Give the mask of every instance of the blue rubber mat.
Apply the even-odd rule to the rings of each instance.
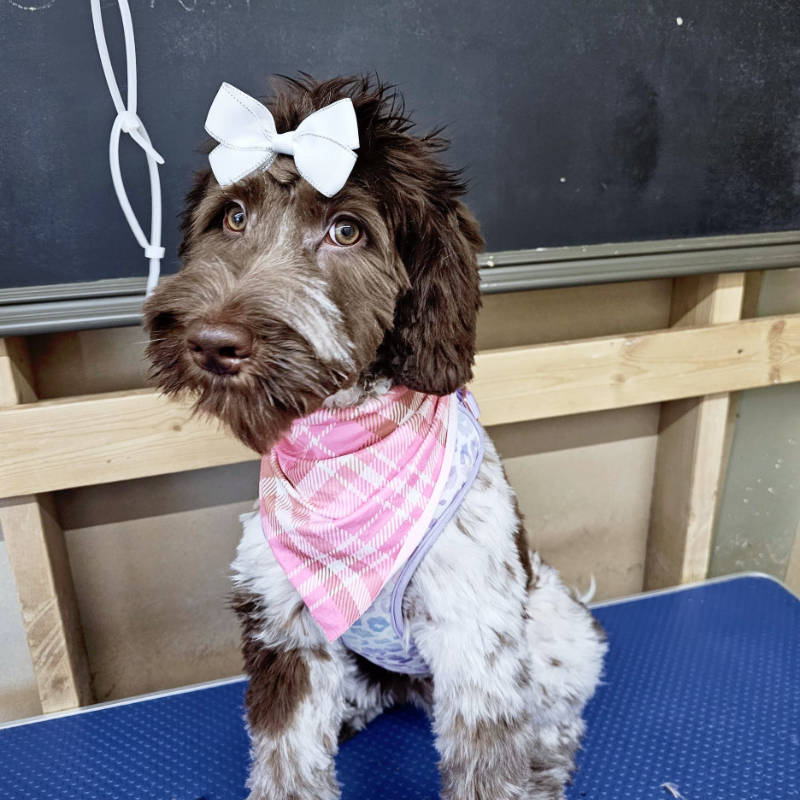
[[[800,601],[770,579],[748,576],[595,608],[595,613],[608,632],[610,645],[605,682],[587,709],[588,732],[568,800],[672,800],[676,791],[686,800],[782,800],[800,797]],[[242,722],[244,682],[235,681],[0,729],[0,797],[4,800],[157,800],[243,800],[248,758],[247,741]],[[415,710],[403,708],[387,713],[342,747],[337,764],[344,800],[437,800],[439,786],[428,720]]]

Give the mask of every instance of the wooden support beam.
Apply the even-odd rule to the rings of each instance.
[[[72,708],[92,702],[88,665],[64,536],[57,519],[50,494],[28,494],[0,500],[0,527],[7,547],[21,608],[22,616],[43,711],[48,712]],[[0,340],[0,405],[11,407],[18,403],[30,403],[35,400],[34,381],[23,340]],[[23,442],[25,433],[18,433]]]
[[[731,395],[727,392],[717,392],[700,397],[682,399],[662,404],[645,568],[644,588],[649,590],[703,579],[707,575],[717,503],[731,431],[730,419]],[[729,273],[721,275],[696,276],[674,280],[670,322],[676,328],[732,322],[740,318],[745,288],[745,273]],[[745,388],[734,384],[724,388]]]
[[[55,490],[235,463],[257,458],[256,454],[226,433],[218,423],[194,417],[189,405],[168,399],[151,390],[143,389],[41,402],[32,405],[0,409],[0,450],[5,454],[0,463],[0,496],[35,491],[35,487]]]
[[[723,448],[722,461],[722,468],[719,480],[720,493],[725,483],[736,426],[741,398],[741,392],[729,392],[729,400],[728,417]],[[750,319],[757,316],[764,273],[759,271],[750,271],[745,274],[744,288],[741,307],[741,319]]]
[[[473,389],[482,407],[484,424],[491,425],[611,409],[800,380],[800,314],[688,328],[680,328],[490,351],[477,356]]]
[[[34,381],[24,340],[18,337],[0,339],[0,407],[35,402],[37,398],[34,387]]]
[[[60,711],[93,702],[86,654],[63,531],[58,524],[50,495],[40,494],[0,500],[0,519],[19,599],[34,671],[44,712]]]
[[[630,406],[800,380],[800,318],[800,314],[737,322],[489,351],[478,355],[472,388],[482,408],[482,421],[487,426]],[[239,462],[257,457],[223,431],[219,424],[193,417],[188,405],[166,399],[146,389],[48,401],[0,409],[0,497],[122,480]]]

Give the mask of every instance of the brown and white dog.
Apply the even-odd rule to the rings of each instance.
[[[146,306],[150,356],[159,386],[167,393],[192,392],[198,409],[222,419],[242,441],[262,454],[269,451],[294,421],[320,408],[352,407],[400,385],[435,395],[449,395],[471,379],[479,294],[476,254],[483,244],[476,221],[460,200],[466,189],[459,175],[437,159],[447,143],[436,134],[416,137],[397,95],[367,79],[283,80],[269,105],[279,131],[293,129],[313,111],[344,97],[352,98],[358,122],[359,156],[346,186],[329,200],[301,178],[291,157],[279,156],[268,168],[222,188],[208,171],[198,176],[183,219],[182,271],[164,280]],[[333,762],[341,737],[359,730],[390,704],[412,701],[430,712],[440,759],[443,798],[450,800],[556,800],[563,797],[583,728],[582,710],[599,681],[605,649],[604,635],[583,604],[528,547],[521,519],[496,451],[488,438],[477,476],[454,515],[414,573],[403,600],[402,617],[431,673],[427,678],[387,672],[325,636],[276,561],[255,513],[244,519],[244,533],[234,562],[235,608],[242,622],[245,667],[250,679],[246,698],[252,760],[249,782],[251,800],[332,800],[340,796]]]

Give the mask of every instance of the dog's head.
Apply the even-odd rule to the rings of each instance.
[[[188,197],[183,221],[182,268],[177,275],[164,279],[144,308],[150,337],[149,354],[158,384],[166,393],[194,392],[198,410],[220,417],[249,447],[265,453],[296,418],[314,412],[328,396],[361,380],[382,376],[425,393],[449,394],[471,378],[479,291],[476,253],[483,244],[476,222],[459,200],[466,189],[459,175],[437,159],[447,143],[437,135],[414,136],[398,95],[365,79],[337,79],[325,82],[283,79],[269,105],[279,131],[293,129],[313,111],[344,97],[352,98],[358,122],[360,144],[356,164],[344,188],[329,200],[300,177],[290,156],[278,156],[271,166],[223,189],[208,171],[200,174]]]

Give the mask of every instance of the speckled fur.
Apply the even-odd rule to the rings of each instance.
[[[153,372],[162,390],[170,394],[192,393],[197,410],[220,417],[241,440],[261,453],[267,451],[295,419],[321,407],[350,407],[397,384],[442,396],[471,380],[479,290],[475,253],[483,246],[478,226],[461,201],[465,183],[436,157],[446,143],[436,135],[416,137],[396,95],[366,79],[336,79],[322,83],[307,79],[285,83],[271,105],[279,130],[292,128],[312,110],[347,95],[354,100],[361,143],[357,163],[345,189],[328,201],[301,180],[290,158],[281,155],[268,170],[223,189],[206,173],[199,175],[184,218],[183,270],[164,280],[145,307]],[[602,632],[580,601],[560,583],[557,573],[529,552],[516,502],[494,447],[488,440],[479,473],[456,513],[412,578],[404,598],[405,627],[432,670],[426,679],[390,674],[346,650],[340,642],[329,643],[272,555],[257,512],[243,517],[244,532],[234,563],[234,607],[242,622],[244,663],[251,679],[246,701],[251,744],[250,800],[334,800],[340,796],[333,763],[341,739],[359,731],[389,705],[411,701],[431,714],[439,756],[444,800],[560,800],[573,768],[573,757],[583,731],[582,710],[599,680],[606,646]],[[236,374],[212,374],[194,362],[187,346],[188,329],[197,324],[234,324],[249,331],[254,349]],[[340,250],[325,244],[324,234],[338,213],[355,217],[367,232],[357,246]],[[222,221],[232,203],[248,211],[248,226],[240,236],[225,230]]]
[[[312,664],[312,696],[299,698],[294,717],[283,731],[253,730],[252,800],[296,797],[305,799],[337,797],[331,764],[341,736],[358,731],[385,708],[397,702],[414,702],[432,715],[446,800],[558,800],[573,769],[573,758],[583,732],[582,709],[599,681],[606,644],[590,613],[560,581],[556,572],[532,554],[530,590],[514,537],[519,523],[512,493],[490,441],[477,479],[454,517],[415,574],[406,593],[403,611],[407,626],[432,670],[432,679],[410,679],[367,664],[337,643],[327,643],[265,544],[258,512],[244,519],[244,535],[233,566],[237,592],[259,599],[257,639],[263,647],[295,651]],[[290,785],[302,787],[304,793],[287,794],[285,767],[292,762],[297,773]],[[276,762],[274,753],[291,760]]]

